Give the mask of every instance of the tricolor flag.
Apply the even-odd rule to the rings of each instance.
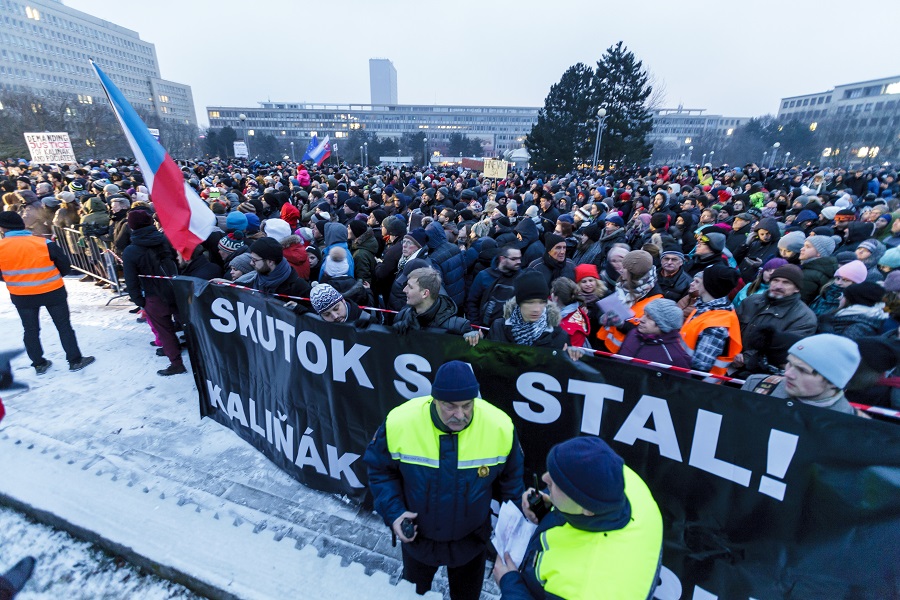
[[[210,209],[184,179],[182,172],[171,157],[154,137],[121,92],[105,73],[91,60],[91,65],[96,73],[140,167],[144,179],[165,234],[172,245],[184,258],[189,259],[196,246],[205,241],[215,228],[216,218]]]
[[[317,165],[321,165],[331,154],[331,147],[329,143],[329,138],[327,135],[324,141],[318,143],[317,136],[314,135],[311,140],[303,159],[304,160],[313,160]]]

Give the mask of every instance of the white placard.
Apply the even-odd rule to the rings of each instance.
[[[503,179],[507,176],[508,166],[509,165],[508,161],[496,159],[485,159],[483,170],[485,178]]]
[[[249,156],[247,146],[244,141],[236,141],[233,143],[234,149],[234,153],[236,158],[248,158]]]
[[[32,162],[41,164],[54,163],[76,163],[76,158],[67,132],[49,132],[33,133],[25,132],[24,136],[32,157]]]
[[[160,133],[159,129],[155,128],[148,128],[148,130],[153,137],[158,141],[159,141],[160,137]]]

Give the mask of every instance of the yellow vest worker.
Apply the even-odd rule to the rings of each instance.
[[[508,557],[498,557],[493,575],[500,586],[503,600],[563,599],[568,600],[639,600],[652,598],[657,585],[661,561],[663,530],[661,514],[647,486],[604,441],[593,436],[575,438],[552,447],[547,459],[547,472],[543,476],[553,508],[541,521],[530,541],[522,564],[517,567]],[[523,511],[528,506],[523,496]]]
[[[56,244],[42,237],[34,236],[25,227],[22,217],[14,211],[0,212],[0,279],[4,281],[23,324],[25,349],[38,375],[45,374],[52,363],[44,357],[40,337],[40,307],[46,307],[57,329],[71,371],[78,371],[94,361],[94,357],[84,357],[80,352],[75,334],[70,322],[66,291],[62,277],[69,271],[70,265],[68,258]]]
[[[484,579],[485,553],[491,534],[491,501],[519,500],[524,491],[523,478],[524,458],[510,418],[501,410],[478,398],[478,383],[470,366],[462,361],[451,361],[440,367],[436,374],[431,396],[412,399],[392,410],[368,447],[363,460],[368,466],[369,483],[376,511],[402,542],[403,578],[414,583],[420,595],[430,590],[435,573],[440,566],[447,566],[451,600],[479,600]]]

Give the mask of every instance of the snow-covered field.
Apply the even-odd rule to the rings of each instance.
[[[417,598],[410,584],[399,580],[399,548],[391,548],[389,533],[378,518],[337,498],[303,487],[222,426],[199,417],[196,392],[191,374],[162,378],[155,373],[169,362],[155,354],[148,325],[137,323],[126,298],[105,305],[111,293],[67,277],[72,320],[83,354],[96,356],[97,362],[78,373],[70,373],[55,330],[46,313],[41,320],[45,356],[54,363],[47,375],[37,377],[24,353],[13,361],[15,379],[30,384],[30,391],[11,395],[0,392],[8,413],[0,428],[0,494],[58,518],[148,569],[202,591],[218,590],[242,598]],[[21,347],[21,325],[6,290],[0,283],[0,351]],[[21,549],[7,551],[8,542],[0,531],[0,567],[14,563]],[[66,592],[54,587],[53,597],[84,597],[76,580]],[[167,597],[163,595],[132,594],[125,588],[109,597]],[[496,589],[488,579],[483,599],[495,598]],[[446,592],[446,579],[439,575],[434,590]],[[51,558],[40,567],[53,572],[55,559]]]

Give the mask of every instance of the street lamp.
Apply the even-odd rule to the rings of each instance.
[[[599,108],[597,112],[597,140],[596,138],[594,153],[592,161],[592,171],[596,169],[597,162],[599,161],[600,153],[602,132],[605,127],[605,122],[607,118],[607,112],[605,108]]]
[[[776,158],[777,157],[777,153],[780,146],[780,142],[775,142],[773,145],[773,151],[770,159],[769,168],[770,168],[774,167]]]
[[[764,150],[763,157],[761,164],[763,165],[767,165],[766,159],[768,155],[768,152]]]
[[[291,152],[291,156],[292,162],[296,162],[294,150],[294,145],[295,145],[294,141],[292,141],[290,142]]]
[[[360,163],[364,169],[364,159],[363,148],[362,144],[359,148],[360,153],[361,163]]]
[[[790,159],[791,153],[789,151],[785,153],[783,168],[787,168]]]
[[[688,149],[689,151],[687,161],[690,165],[691,162],[692,152],[694,148],[691,144]]]
[[[713,157],[715,153],[712,149],[709,153],[709,160],[710,164],[714,167],[715,166],[713,162]]]
[[[706,163],[706,159],[707,153],[703,153],[701,161],[701,165],[705,165]]]
[[[367,142],[364,142],[363,146],[364,150],[364,167],[368,167],[368,151],[367,146],[368,146]]]
[[[244,136],[244,140],[247,150],[247,155],[248,161],[250,156],[249,145],[249,139],[247,135],[246,124],[247,116],[243,113],[239,114],[239,119],[241,123]]]
[[[427,146],[427,137],[423,137],[423,160],[426,167],[427,167],[428,163]]]

